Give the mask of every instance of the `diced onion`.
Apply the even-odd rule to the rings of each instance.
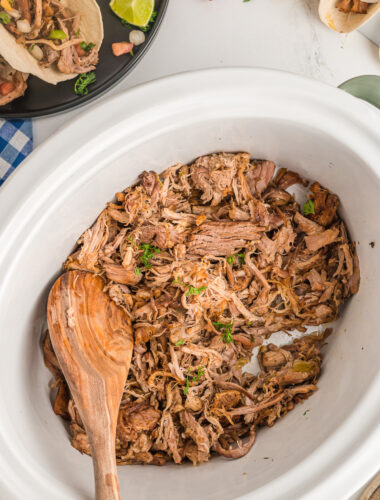
[[[21,13],[18,10],[14,9],[11,11],[7,11],[8,15],[17,20],[21,17]]]
[[[44,55],[42,50],[38,45],[34,44],[30,46],[29,50],[30,52],[36,60],[41,61]]]
[[[22,33],[29,33],[31,30],[31,26],[29,22],[25,19],[21,19],[23,20],[18,20],[16,24],[17,24],[17,29]]]
[[[135,46],[143,44],[145,41],[145,33],[139,30],[134,30],[130,32],[129,37],[130,42],[134,44]]]

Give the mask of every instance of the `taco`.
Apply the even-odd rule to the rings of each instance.
[[[341,33],[348,33],[355,30],[361,26],[377,13],[380,9],[380,1],[365,2],[360,0],[320,0],[319,9],[319,14],[322,21],[329,27]]]
[[[27,85],[26,81],[28,77],[28,75],[19,71],[17,71],[13,68],[0,56],[0,106],[3,106],[24,95]]]
[[[16,70],[32,74],[51,84],[70,79],[81,73],[85,73],[94,69],[98,61],[98,52],[103,39],[103,25],[100,10],[95,0],[0,0],[0,53],[8,62]]]

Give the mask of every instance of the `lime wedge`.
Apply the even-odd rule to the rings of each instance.
[[[111,10],[119,17],[129,23],[140,27],[144,27],[148,24],[154,10],[154,0],[111,0],[110,5]]]

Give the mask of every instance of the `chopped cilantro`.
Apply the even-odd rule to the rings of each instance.
[[[93,83],[96,82],[96,77],[95,72],[91,72],[87,73],[84,73],[80,74],[76,81],[74,85],[74,90],[76,94],[81,96],[85,96],[87,95],[89,91],[88,86]]]
[[[215,328],[222,333],[222,337],[223,341],[227,344],[233,342],[234,342],[232,335],[232,323],[212,322],[214,323],[212,323]]]
[[[310,410],[311,409],[307,409],[303,414],[303,416],[307,416],[306,415]]]
[[[185,341],[182,339],[178,340],[175,344],[176,346],[180,346],[184,344]]]
[[[188,393],[188,391],[190,387],[190,381],[189,376],[190,372],[190,368],[188,368],[186,376],[186,383],[185,387],[183,391],[183,392],[186,396]]]
[[[137,276],[141,275],[141,269],[138,267],[137,266],[134,270],[134,272]]]
[[[181,286],[186,286],[186,284],[182,282],[178,276],[174,279],[176,280],[173,280],[173,284],[179,284]]]
[[[139,250],[143,250],[143,255],[140,257],[141,261],[147,269],[151,268],[151,265],[149,261],[154,257],[154,255],[161,252],[162,251],[158,248],[149,244],[143,244],[139,246]]]
[[[204,374],[205,372],[205,368],[199,364],[197,373],[194,377],[193,375],[193,381],[195,382],[199,380]]]
[[[85,42],[81,42],[80,45],[81,49],[88,53],[89,53],[92,48],[95,47],[95,44],[93,43],[86,44]]]
[[[315,214],[315,205],[313,201],[314,200],[308,200],[303,206],[303,211],[304,215]]]
[[[245,253],[239,253],[238,255],[239,261],[241,265],[244,264],[245,260]]]
[[[187,287],[186,297],[187,296],[200,295],[202,291],[206,290],[207,288],[206,286],[202,286],[198,288],[191,285],[187,285],[187,284],[181,281],[179,277],[176,277],[174,281],[173,279],[173,284],[177,284],[183,287]]]
[[[189,286],[187,291],[186,296],[200,295],[202,291],[206,290],[207,288],[206,286],[202,286],[198,288],[197,288],[193,286]]]
[[[233,255],[228,257],[227,256],[227,260],[226,258],[228,264],[233,265],[235,262],[235,256]]]
[[[192,377],[192,381],[195,382],[199,380],[205,373],[205,368],[201,365],[199,365],[198,368],[196,375]],[[190,367],[189,367],[186,374],[186,383],[183,392],[186,396],[190,387],[190,376],[189,378],[190,371]]]
[[[130,242],[133,247],[136,247],[136,243],[135,242],[131,236],[130,236],[127,238],[129,242]]]

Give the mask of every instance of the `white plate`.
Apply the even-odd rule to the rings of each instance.
[[[300,77],[273,71],[242,69],[223,69],[184,74],[150,83],[103,102],[89,110],[35,151],[5,184],[0,193],[0,499],[65,500],[91,498],[93,494],[91,460],[71,448],[62,421],[52,413],[47,384],[51,376],[43,365],[40,344],[48,288],[60,270],[60,265],[83,230],[88,227],[115,192],[130,184],[143,169],[162,170],[172,163],[190,161],[199,155],[216,151],[248,150],[253,157],[271,159],[325,185],[340,194],[343,214],[346,219],[353,238],[358,241],[362,280],[360,293],[350,301],[326,350],[326,361],[317,393],[270,429],[262,429],[250,454],[241,460],[229,461],[219,458],[197,468],[190,466],[141,467],[135,466],[119,468],[122,496],[126,499],[141,500],[153,497],[157,500],[232,499],[272,500],[323,499],[345,500],[380,468],[379,444],[380,440],[379,291],[380,231],[378,214],[380,187],[380,114],[373,108],[336,89]],[[368,244],[376,241],[375,249]]]

